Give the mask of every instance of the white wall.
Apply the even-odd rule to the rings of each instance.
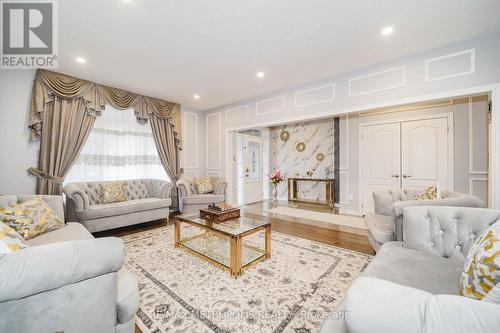
[[[225,151],[232,151],[232,143],[226,140],[226,131],[237,129],[278,125],[316,118],[326,118],[331,116],[372,109],[379,107],[440,98],[453,91],[460,95],[467,95],[471,90],[484,91],[500,83],[500,32],[437,48],[339,75],[315,82],[291,88],[207,111],[205,116],[207,120],[207,146],[211,146],[212,152],[209,163],[218,174],[224,174],[226,166],[230,168],[230,163],[225,163]]]
[[[0,70],[0,139],[2,155],[0,162],[0,193],[23,193],[30,194],[35,193],[35,178],[27,175],[26,169],[32,166],[37,166],[39,145],[38,143],[29,143],[29,136],[28,125],[30,101],[31,89],[35,71],[31,70]]]

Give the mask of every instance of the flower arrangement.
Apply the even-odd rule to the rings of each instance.
[[[284,181],[285,179],[283,175],[281,175],[281,171],[279,169],[274,172],[275,173],[270,175],[270,182],[276,185]]]

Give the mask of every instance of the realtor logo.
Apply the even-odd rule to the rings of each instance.
[[[26,69],[39,68],[57,68],[57,18],[56,3],[51,1],[33,1],[27,2],[15,1],[5,1],[1,3],[2,32],[1,35],[2,39],[1,62],[0,68]]]

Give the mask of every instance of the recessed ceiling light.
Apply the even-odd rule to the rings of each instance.
[[[200,96],[197,94],[196,94],[192,96],[194,97],[192,98],[196,99],[200,99]]]
[[[393,27],[391,26],[387,26],[389,27],[386,27],[381,30],[381,34],[384,36],[387,36],[393,33]]]
[[[81,57],[77,57],[76,60],[77,62],[81,64],[85,64],[86,63],[86,59],[85,59]]]
[[[262,72],[259,72],[255,75],[259,78],[263,78],[265,75],[265,73],[261,71]]]

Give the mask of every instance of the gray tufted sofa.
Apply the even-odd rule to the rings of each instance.
[[[122,240],[112,237],[95,239],[81,223],[70,222],[61,228],[33,238],[27,241],[28,248],[12,253],[0,256],[0,331],[13,333],[40,332],[73,332],[77,333],[98,332],[133,333],[135,328],[134,316],[139,306],[139,294],[137,282],[134,275],[122,268],[124,260],[124,246]],[[64,219],[63,196],[41,196],[55,213]],[[8,206],[34,198],[34,195],[0,195],[0,206]]]
[[[401,241],[403,236],[402,225],[403,210],[407,207],[414,206],[445,206],[474,207],[481,208],[485,206],[482,200],[474,196],[458,192],[444,191],[441,194],[441,199],[435,200],[412,200],[422,191],[414,189],[390,189],[392,190],[375,191],[373,195],[375,206],[375,214],[369,213],[365,215],[365,222],[369,231],[368,238],[374,249],[378,251],[383,243],[390,241]]]
[[[63,192],[66,196],[66,206],[67,218],[71,221],[77,221],[81,223],[91,232],[97,232],[160,219],[168,219],[171,202],[171,194],[173,187],[172,183],[163,180],[153,179],[134,179],[125,181],[125,193],[128,199],[128,201],[104,204],[101,203],[101,189],[100,184],[113,182],[78,182],[66,184],[63,188]]]
[[[448,207],[423,207],[407,207],[403,213],[403,242],[386,242],[366,269],[362,277],[356,279],[349,289],[345,297],[330,318],[323,323],[320,333],[350,333],[423,332],[430,333],[453,332],[498,332],[500,328],[500,304],[491,299],[475,300],[460,295],[460,276],[467,253],[476,238],[480,236],[491,224],[500,223],[500,211],[476,208]],[[500,287],[498,283],[490,293],[500,294]],[[340,314],[348,314],[349,319],[338,319]]]
[[[199,194],[195,186],[188,177],[182,177],[176,183],[179,193],[179,209],[183,214],[195,212],[202,208],[207,208],[208,205],[212,203],[223,203],[226,199],[226,195],[227,183],[224,179],[216,177],[210,177],[210,179],[214,188],[214,192],[206,194]]]

